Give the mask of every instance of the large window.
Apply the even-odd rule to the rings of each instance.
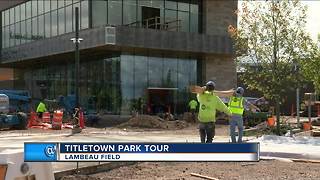
[[[132,0],[124,0],[123,3],[123,11],[126,13],[123,13],[123,24],[131,24],[136,22],[137,20],[137,6],[136,1]]]
[[[57,10],[55,10],[51,12],[51,36],[55,36],[57,35],[58,27],[58,17]]]
[[[108,3],[108,24],[111,25],[121,25],[122,23],[122,1],[114,0],[109,0]]]
[[[99,1],[93,1],[92,8],[94,11],[92,13],[92,20],[93,24],[95,27],[102,26],[107,24],[107,0],[101,0]]]
[[[3,42],[3,48],[7,48],[40,39],[60,35],[75,31],[74,10],[77,6],[80,11],[80,28],[83,29],[89,28],[89,25],[96,27],[108,25],[116,26],[123,25],[174,31],[193,32],[198,32],[199,22],[199,1],[195,0],[31,0],[10,9],[1,12],[3,17],[2,26],[3,32],[9,32],[3,36],[4,40],[8,39],[8,43]],[[92,20],[88,19],[90,11],[92,14]]]
[[[156,94],[161,95],[160,99],[168,101],[173,109],[174,104],[176,113],[182,113],[187,104],[189,93],[188,88],[190,84],[196,84],[197,72],[197,60],[184,57],[166,57],[160,54],[158,57],[154,57],[145,55],[120,54],[114,54],[107,57],[93,58],[84,57],[80,64],[80,74],[81,78],[80,83],[80,102],[83,108],[112,114],[127,114],[131,112],[132,108],[138,108],[147,103],[153,98],[160,98],[154,96],[155,94],[151,95],[149,90],[153,89]],[[37,83],[39,81],[49,81],[46,97],[52,99],[57,99],[61,96],[71,96],[75,94],[74,64],[66,63],[70,61],[66,60],[62,63],[45,64],[30,66],[23,69],[24,75],[14,78],[25,81],[26,86],[25,89],[30,91],[33,98],[37,99],[41,97]],[[169,93],[175,93],[174,98],[164,89],[174,89]]]
[[[92,13],[92,22],[93,27],[96,27],[106,25],[123,25],[157,29],[172,31],[194,32],[198,32],[198,24],[199,14],[198,10],[199,6],[199,1],[193,0],[125,0],[92,0],[92,6],[94,10]]]
[[[66,33],[74,31],[73,30],[73,11],[72,6],[67,6],[66,9],[66,23],[65,21],[66,27]]]
[[[169,103],[176,113],[180,113],[185,110],[189,95],[188,87],[192,84],[196,84],[197,74],[197,60],[195,59],[172,57],[161,57],[161,53],[158,57],[135,55],[121,55],[121,81],[122,103],[122,113],[127,113],[136,108],[138,104],[142,102],[147,103],[146,101],[157,101],[161,95],[162,103]]]
[[[67,32],[71,32],[74,30],[73,26],[74,10],[72,10],[76,7],[80,7],[80,12],[81,28],[84,29],[89,27],[89,9],[88,0],[32,0],[2,12],[3,19],[2,23],[3,35],[3,39],[8,41],[3,41],[3,48],[6,48],[26,43],[44,38],[50,37],[63,34]]]
[[[134,88],[135,99],[141,98],[143,95],[145,91],[148,86],[148,75],[147,77],[148,71],[148,57],[146,56],[135,56],[134,65],[134,70],[135,74],[134,79]]]
[[[86,1],[81,1],[81,10],[80,14],[81,18],[80,17],[81,21],[81,29],[85,29],[89,27],[89,7],[88,0],[84,0]]]
[[[51,37],[51,19],[50,15],[51,15],[50,13],[47,13],[44,15],[45,17],[44,16],[45,20],[45,27],[44,25],[45,31],[45,37],[47,38]]]
[[[60,35],[65,33],[65,23],[66,25],[65,18],[65,10],[64,8],[60,8],[58,11],[58,34]]]

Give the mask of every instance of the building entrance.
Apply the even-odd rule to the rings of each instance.
[[[168,113],[175,114],[176,104],[176,92],[177,88],[158,88],[154,87],[156,88],[148,88],[147,91],[147,95],[148,99],[147,100],[148,114],[157,114]]]

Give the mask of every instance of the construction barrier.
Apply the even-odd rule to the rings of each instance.
[[[84,115],[83,111],[80,110],[79,113],[79,124],[80,128],[84,129],[85,128]]]
[[[30,116],[28,122],[28,128],[32,128],[31,127],[38,124],[37,119],[38,119],[37,114],[36,112],[32,111],[30,114]]]
[[[45,123],[51,123],[51,119],[50,114],[49,112],[44,112],[42,115],[42,122]]]
[[[52,129],[59,130],[61,130],[62,126],[63,112],[64,111],[56,110],[58,111],[54,111],[52,122]]]

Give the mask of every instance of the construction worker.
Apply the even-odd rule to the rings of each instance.
[[[202,93],[198,93],[197,96],[198,101],[200,105],[199,107],[199,111],[198,118],[200,123],[199,126],[199,131],[200,135],[201,143],[212,143],[212,141],[215,135],[215,132],[216,110],[223,112],[231,116],[232,114],[228,107],[223,103],[219,97],[215,95],[214,91],[215,87],[215,83],[212,81],[208,81],[206,84],[205,89]]]
[[[198,102],[196,100],[192,99],[189,103],[188,105],[191,113],[192,115],[192,119],[194,123],[195,121],[195,114],[198,104]]]
[[[72,134],[79,133],[83,130],[80,128],[80,122],[79,124],[80,116],[80,109],[79,107],[75,107],[74,110],[74,112],[72,116],[73,120],[73,124],[74,126],[72,130]]]
[[[235,92],[233,96],[230,97],[228,105],[230,110],[232,113],[231,119],[230,122],[230,134],[232,142],[232,143],[236,143],[236,135],[235,131],[236,125],[238,128],[238,143],[242,143],[243,129],[243,114],[245,107],[251,106],[249,107],[252,108],[253,108],[259,111],[260,111],[259,108],[258,108],[243,98],[244,90],[242,87],[238,87]]]
[[[36,113],[37,112],[39,118],[42,118],[42,114],[47,111],[46,106],[43,101],[43,99],[41,99],[37,107]]]

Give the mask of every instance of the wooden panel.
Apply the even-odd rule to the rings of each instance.
[[[6,173],[7,171],[7,165],[1,164],[0,165],[0,180],[5,180]]]

